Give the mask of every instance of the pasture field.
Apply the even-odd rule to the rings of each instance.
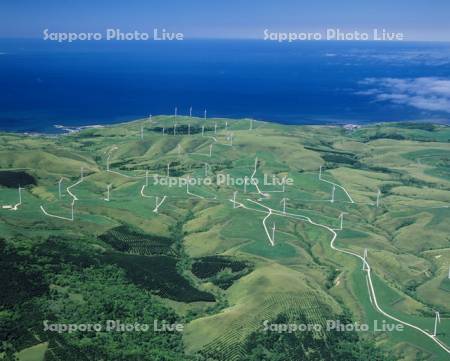
[[[0,297],[0,330],[8,330],[4,354],[15,355],[21,360],[71,360],[70,354],[87,355],[90,351],[100,359],[123,359],[132,356],[165,360],[246,360],[248,343],[258,338],[265,320],[304,320],[325,326],[329,317],[370,325],[368,331],[352,333],[353,345],[375,340],[368,348],[382,352],[384,360],[448,360],[450,349],[450,127],[409,123],[375,124],[348,131],[340,126],[288,126],[256,121],[250,131],[248,119],[203,119],[180,116],[157,116],[121,124],[87,129],[57,137],[0,133],[0,245],[3,280],[10,290]],[[98,315],[120,319],[170,320],[184,323],[183,333],[150,333],[148,342],[144,335],[96,334],[53,334],[42,331],[42,320],[76,322],[75,315],[84,319]],[[315,332],[310,341],[320,339],[330,346],[336,340],[327,333]],[[375,322],[405,326],[399,331],[374,329]],[[352,349],[349,360],[364,360],[363,346]],[[436,311],[441,315],[433,337]],[[362,265],[365,252],[370,271]],[[19,326],[9,331],[14,322]]]

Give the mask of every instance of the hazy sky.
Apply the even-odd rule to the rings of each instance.
[[[183,32],[187,38],[262,38],[264,29],[275,31],[322,31],[328,28],[340,28],[346,31],[370,31],[374,28],[385,28],[391,31],[404,32],[408,40],[441,40],[450,41],[450,0],[426,0],[307,0],[160,0],[125,0],[121,1],[103,0],[0,0],[0,37],[41,37],[43,29],[47,28],[51,31],[100,32],[107,28],[119,28],[125,31],[135,30],[149,32],[154,28],[165,28],[170,31]]]

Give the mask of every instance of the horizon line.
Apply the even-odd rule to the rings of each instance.
[[[172,42],[195,41],[210,41],[214,40],[219,41],[259,41],[271,43],[286,43],[290,44],[295,43],[414,43],[450,43],[450,39],[446,40],[418,39],[396,40],[328,40],[324,39],[318,40],[297,40],[290,42],[281,42],[274,40],[266,40],[261,37],[200,37],[194,36],[177,41],[156,41],[159,42]],[[51,43],[57,43],[57,41],[45,40],[41,37],[31,36],[23,36],[17,37],[1,36],[0,34],[0,40],[42,40]],[[127,43],[133,42],[136,43],[142,43],[154,41],[153,39],[145,40],[107,40],[101,39],[103,40],[95,40],[96,43],[100,42]],[[94,40],[77,40],[72,43],[86,43]]]

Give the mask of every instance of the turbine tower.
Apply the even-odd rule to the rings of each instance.
[[[438,323],[440,323],[441,322],[440,315],[438,311],[436,311],[435,314],[435,318],[434,331],[433,336],[436,337],[437,333],[437,327]]]
[[[364,250],[363,261],[363,266],[362,270],[364,271],[368,271],[368,267],[367,260],[368,251],[366,247]]]
[[[62,192],[61,187],[63,179],[62,176],[58,182],[58,190],[59,198],[61,201],[62,196]],[[108,169],[109,171],[109,167],[108,165]]]
[[[188,175],[186,185],[186,193],[188,194],[190,193],[189,190],[190,179],[191,179],[190,175]]]
[[[342,212],[341,211],[340,218],[340,230],[341,230],[343,229],[344,215],[346,213]]]
[[[286,201],[289,199],[284,197],[281,202],[283,203],[283,213],[285,216],[286,212]]]
[[[107,198],[106,196],[105,201],[110,201],[110,190],[112,185],[110,184],[108,184],[107,187]]]
[[[333,203],[334,203],[335,199],[335,192],[336,188],[334,184],[333,186],[332,190],[332,194],[330,202]]]
[[[114,145],[108,152],[108,154],[106,162],[106,168],[108,172],[110,169],[110,160],[111,154],[113,151],[118,149],[118,147]]]

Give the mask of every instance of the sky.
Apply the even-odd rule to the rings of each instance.
[[[124,31],[152,32],[155,28],[184,33],[186,39],[193,38],[262,38],[264,29],[276,32],[312,32],[323,31],[329,28],[338,28],[347,31],[371,32],[375,28],[404,33],[407,40],[440,41],[450,41],[450,0],[379,0],[373,1],[359,0],[216,0],[68,0],[0,0],[0,38],[41,38],[44,29],[54,32],[102,32],[108,28],[118,28]]]

